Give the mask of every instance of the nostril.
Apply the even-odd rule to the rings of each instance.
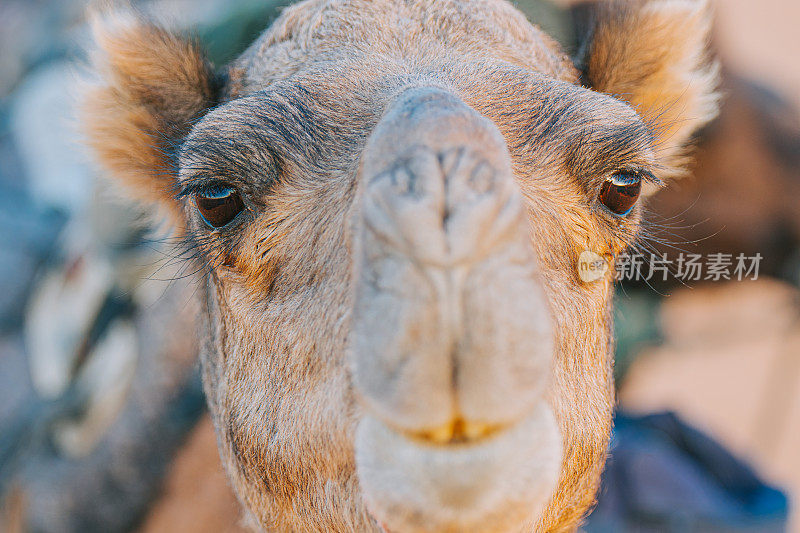
[[[417,183],[416,175],[412,173],[407,164],[404,162],[395,167],[393,170],[389,171],[389,178],[391,182],[393,192],[402,195],[419,197],[421,192]]]
[[[482,204],[497,206],[505,201],[505,195],[501,193],[496,186],[498,179],[498,170],[489,160],[489,155],[473,148],[465,148],[460,150],[459,160],[450,171],[444,173],[446,196],[446,205],[449,212],[464,212],[469,218],[486,218],[480,215],[481,209],[475,210],[477,205]],[[510,172],[507,172],[508,181],[511,181]],[[492,220],[483,220],[484,224]],[[487,213],[487,217],[491,218],[491,214]],[[494,212],[490,207],[489,211]]]
[[[438,154],[442,175],[448,186],[448,190],[459,189],[457,181],[462,180],[469,190],[480,195],[488,193],[494,190],[498,172],[496,168],[491,164],[483,149],[465,145],[444,150]]]
[[[473,190],[479,194],[486,194],[493,190],[496,180],[496,172],[492,166],[486,161],[480,161],[475,167],[470,175],[469,182]]]

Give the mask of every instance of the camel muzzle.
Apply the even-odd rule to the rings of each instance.
[[[501,511],[513,522],[514,510],[524,508],[526,514],[552,491],[560,462],[560,434],[544,397],[554,355],[551,316],[533,253],[522,196],[513,177],[507,144],[495,125],[451,93],[438,88],[420,87],[404,90],[389,107],[367,142],[362,159],[359,206],[354,223],[355,298],[350,344],[352,379],[365,413],[356,441],[357,465],[365,497],[381,520],[413,529],[408,520],[449,528],[454,525],[472,530]]]

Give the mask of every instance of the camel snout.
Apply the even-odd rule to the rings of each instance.
[[[555,488],[561,463],[561,435],[545,395],[555,350],[551,314],[531,244],[523,197],[515,182],[507,146],[496,126],[449,92],[431,87],[406,90],[391,104],[368,141],[362,156],[359,203],[353,223],[354,299],[349,345],[353,383],[364,412],[357,430],[355,449],[357,470],[364,499],[373,516],[391,531],[518,531],[542,509]]]
[[[524,213],[524,201],[514,179],[506,143],[496,126],[447,90],[425,87],[406,90],[391,104],[367,143],[362,159],[362,189],[356,230],[355,277],[355,304],[351,342],[353,376],[358,395],[372,416],[411,438],[441,444],[480,440],[505,430],[531,413],[542,400],[554,350],[549,308],[540,281]]]

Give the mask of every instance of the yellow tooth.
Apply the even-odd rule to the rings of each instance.
[[[427,438],[435,443],[439,444],[443,444],[448,442],[452,439],[454,431],[453,430],[453,424],[446,424],[437,428],[426,433]]]
[[[475,440],[486,436],[492,432],[493,428],[489,424],[468,422],[464,421],[461,425],[461,427],[463,434],[467,440]]]
[[[484,438],[496,431],[498,427],[483,423],[469,422],[459,418],[436,428],[415,434],[419,438],[438,445],[467,442]]]

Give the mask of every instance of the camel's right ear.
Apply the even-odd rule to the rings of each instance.
[[[93,33],[98,49],[93,58],[92,65],[98,77],[97,83],[90,85],[84,96],[81,118],[86,137],[100,164],[118,180],[133,198],[163,208],[173,215],[179,214],[177,204],[174,200],[177,181],[174,148],[187,133],[192,123],[214,104],[216,99],[215,81],[210,64],[196,44],[129,12],[110,15],[93,15],[92,20]]]
[[[660,165],[660,178],[679,175],[685,172],[687,146],[693,133],[716,116],[718,107],[718,65],[707,50],[712,19],[708,0],[605,0],[580,5],[572,11],[584,39],[579,61],[583,82],[595,90],[611,94],[631,104],[650,126],[654,135],[656,156]]]

